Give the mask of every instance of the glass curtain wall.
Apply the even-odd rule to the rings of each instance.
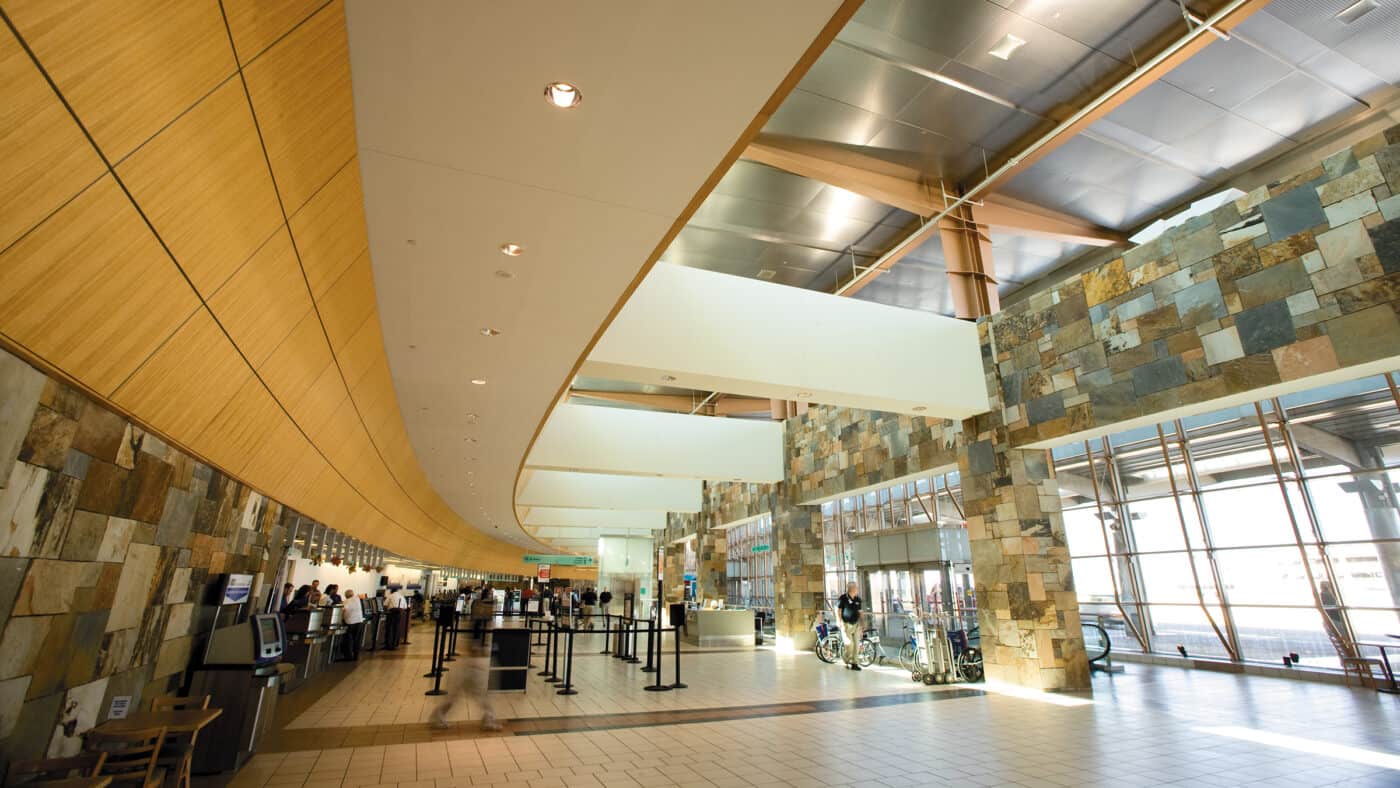
[[[963,525],[962,497],[957,472],[909,481],[882,489],[821,504],[824,551],[825,605],[834,605],[848,583],[859,581],[852,553],[851,540],[856,535],[873,531],[941,525]]]
[[[1082,617],[1102,622],[1113,633],[1114,649],[1273,662],[1295,653],[1304,666],[1339,667],[1338,652],[1355,651],[1355,641],[1383,641],[1400,630],[1400,511],[1396,498],[1400,471],[1400,395],[1394,375],[1382,375],[1151,426],[1059,448],[1053,452]]]
[[[773,578],[774,574],[774,553],[772,547],[772,517],[768,514],[727,529],[726,604],[732,607],[745,607],[770,613],[774,610]]]

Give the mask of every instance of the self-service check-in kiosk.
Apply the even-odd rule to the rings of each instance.
[[[360,599],[364,620],[362,630],[361,650],[371,651],[376,650],[380,628],[383,617],[380,599],[363,595]]]
[[[284,621],[285,641],[284,660],[292,665],[294,670],[287,680],[282,683],[281,692],[285,694],[296,689],[322,669],[327,638],[325,627],[326,608],[309,608],[288,613]]]
[[[284,650],[284,634],[281,619],[275,614],[253,615],[244,622],[212,630],[201,660],[191,675],[190,693],[192,697],[211,695],[211,706],[222,709],[222,714],[199,735],[193,755],[192,770],[204,774],[237,770],[254,754],[262,737],[271,727],[281,680],[292,673],[292,666],[281,663]]]
[[[329,668],[330,663],[336,661],[337,654],[343,649],[342,638],[348,636],[348,627],[343,620],[344,609],[342,605],[324,606],[324,630],[326,639],[320,654],[321,660],[320,668],[324,670]]]

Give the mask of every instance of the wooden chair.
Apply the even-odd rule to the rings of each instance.
[[[197,732],[168,734],[162,749],[159,765],[173,770],[176,788],[189,788],[193,754]],[[152,699],[151,711],[159,711],[193,709],[208,709],[212,696],[205,695],[197,697],[159,696]]]
[[[1349,686],[1354,675],[1362,688],[1377,689],[1376,676],[1372,668],[1384,676],[1384,669],[1381,660],[1360,656],[1354,646],[1341,634],[1337,625],[1329,620],[1324,625],[1344,672],[1344,686]]]
[[[157,727],[122,733],[104,733],[97,730],[89,731],[86,735],[86,747],[91,751],[104,753],[106,757],[98,773],[103,776],[112,776],[114,784],[132,784],[145,788],[158,788],[164,780],[165,770],[158,765],[161,749],[167,734],[167,727]]]
[[[5,786],[18,785],[26,782],[42,780],[56,780],[74,777],[93,777],[97,775],[106,758],[106,752],[86,752],[75,756],[32,760],[17,760],[10,763],[3,782]]]

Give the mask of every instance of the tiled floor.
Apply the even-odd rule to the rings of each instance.
[[[415,636],[412,651],[374,657],[299,691],[308,695],[284,706],[271,749],[290,743],[307,749],[259,754],[231,781],[234,788],[310,788],[506,786],[1015,786],[1293,786],[1336,785],[1400,786],[1400,697],[1317,684],[1133,665],[1122,676],[1096,676],[1094,697],[1037,695],[983,685],[930,689],[893,670],[856,673],[820,664],[811,654],[686,653],[682,671],[688,690],[644,693],[645,674],[608,657],[578,657],[575,667],[580,695],[563,698],[533,675],[527,694],[497,704],[498,713],[513,719],[502,734],[484,735],[470,722],[437,732],[424,725],[428,636]]]

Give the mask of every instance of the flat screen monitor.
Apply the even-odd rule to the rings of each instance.
[[[251,622],[254,634],[254,659],[255,663],[275,662],[279,660],[283,653],[284,635],[281,618],[274,614],[261,614],[251,617]]]

